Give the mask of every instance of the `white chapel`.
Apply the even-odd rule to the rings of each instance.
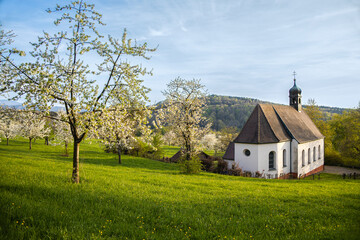
[[[230,143],[223,157],[228,164],[229,169],[234,166],[241,168],[243,171],[258,172],[274,178],[297,178],[302,177],[322,171],[324,167],[324,137],[309,117],[302,108],[301,101],[301,90],[296,84],[296,80],[294,76],[294,85],[289,91],[289,96],[290,102],[289,106],[282,105],[258,104],[253,111],[239,134],[234,141]]]

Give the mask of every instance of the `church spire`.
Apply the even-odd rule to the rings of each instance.
[[[296,72],[294,71],[293,73],[294,77],[293,82],[294,80],[294,84],[293,87],[289,90],[289,94],[290,106],[294,107],[297,111],[301,112],[302,108],[301,101],[301,94],[302,90],[296,85],[296,80],[295,75],[296,77]]]

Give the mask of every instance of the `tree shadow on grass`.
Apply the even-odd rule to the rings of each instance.
[[[173,171],[178,169],[175,164],[166,163],[146,158],[138,157],[127,155],[122,155],[122,162],[120,165],[118,162],[118,158],[116,154],[107,153],[99,154],[98,152],[94,152],[97,156],[92,155],[92,156],[87,155],[90,152],[85,152],[81,155],[80,153],[80,163],[108,166],[115,167],[124,167],[131,168],[144,169],[153,171],[156,170],[160,172],[167,171]]]

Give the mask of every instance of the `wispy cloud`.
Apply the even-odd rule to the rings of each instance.
[[[167,36],[169,33],[168,31],[161,29],[157,30],[152,28],[149,28],[149,35],[153,37],[163,36]]]

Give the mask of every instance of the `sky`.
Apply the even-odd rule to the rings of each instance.
[[[103,15],[103,20],[107,25],[99,29],[103,35],[110,35],[116,38],[121,38],[125,27],[129,37],[141,43],[147,42],[149,47],[157,47],[157,51],[151,54],[151,60],[142,62],[143,66],[153,70],[153,76],[146,76],[144,84],[152,89],[149,96],[153,104],[164,99],[162,92],[170,81],[178,77],[186,79],[200,79],[207,89],[209,94],[255,98],[282,104],[288,104],[288,90],[293,86],[293,72],[296,71],[297,84],[302,90],[302,99],[305,104],[309,98],[315,99],[318,105],[353,108],[358,106],[360,98],[360,0],[183,0],[93,0],[97,11]],[[42,31],[57,31],[53,22],[57,16],[46,13],[45,9],[67,2],[63,0],[0,0],[0,23],[4,29],[11,30],[17,35],[14,46],[24,50],[31,50],[30,42],[35,42],[38,36],[42,35]],[[130,59],[136,64],[140,60]]]

